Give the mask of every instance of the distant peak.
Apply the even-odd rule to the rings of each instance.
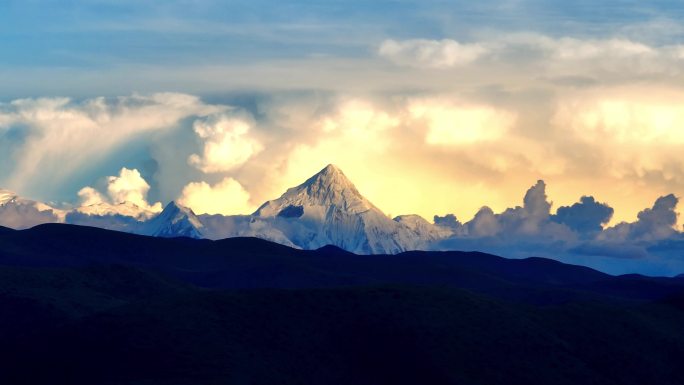
[[[329,164],[303,184],[308,185],[318,182],[327,185],[336,184],[340,184],[344,185],[353,186],[353,185],[339,167],[332,164]]]
[[[3,189],[0,189],[0,205],[4,204],[12,200],[17,198],[17,194],[11,191]]]
[[[342,173],[341,169],[337,166],[333,164],[329,164],[323,169],[322,169],[320,173]]]
[[[188,220],[195,228],[199,228],[203,227],[199,219],[196,215],[191,208],[182,205],[175,201],[170,201],[166,206],[157,218],[162,218],[173,223],[184,220]]]
[[[170,201],[166,206],[163,211],[167,211],[168,212],[172,211],[174,212],[178,211],[183,212],[187,214],[192,214],[193,216],[195,215],[191,208],[184,206],[180,204],[176,201]]]
[[[304,214],[302,210],[306,211],[306,207],[315,206],[334,207],[346,211],[358,213],[364,212],[375,207],[358,192],[354,185],[337,166],[330,164],[301,184],[286,191],[279,199],[267,202],[254,213],[258,216],[275,216],[283,213],[287,216],[295,213],[297,218]]]

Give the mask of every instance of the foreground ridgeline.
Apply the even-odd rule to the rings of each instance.
[[[295,249],[255,238],[235,238],[218,241],[152,237],[64,224],[49,224],[22,231],[0,228],[0,383],[5,384],[243,384],[480,384],[485,385],[510,384],[684,384],[684,330],[684,280],[677,278],[651,278],[637,275],[612,276],[587,268],[539,258],[512,260],[481,253],[447,252],[408,252],[395,255],[359,256],[332,246],[310,251]]]

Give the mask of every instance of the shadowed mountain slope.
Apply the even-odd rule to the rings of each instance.
[[[533,301],[561,301],[577,296],[590,295],[615,296],[630,299],[656,299],[684,288],[684,281],[672,278],[646,278],[638,275],[615,277],[581,266],[576,266],[541,258],[514,260],[476,252],[433,252],[415,251],[392,255],[356,255],[331,246],[309,251],[294,249],[256,238],[231,238],[218,241],[200,240],[185,238],[158,238],[72,225],[46,224],[27,230],[0,233],[0,265],[56,267],[75,267],[120,264],[161,272],[196,285],[213,288],[313,288],[385,284],[436,285],[465,288],[495,295]],[[547,294],[552,290],[559,291],[553,295]]]
[[[185,238],[158,238],[70,225],[43,225],[28,230],[0,232],[0,384],[54,383],[120,385],[241,384],[490,384],[681,384],[684,380],[684,330],[684,279],[631,276],[614,277],[591,269],[539,258],[510,260],[482,253],[456,252],[411,252],[394,255],[355,255],[332,245],[308,252],[253,238],[236,238],[214,241]]]

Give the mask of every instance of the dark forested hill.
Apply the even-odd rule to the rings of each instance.
[[[684,280],[635,276],[614,277],[590,269],[543,259],[510,260],[480,253],[411,252],[392,256],[357,256],[329,246],[317,251],[296,250],[257,239],[241,238],[214,241],[152,238],[77,226],[47,225],[24,231],[0,232],[0,384],[66,383],[71,384],[591,384],[684,384],[684,304]]]

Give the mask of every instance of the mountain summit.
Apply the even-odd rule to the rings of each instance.
[[[278,199],[266,202],[254,214],[255,216],[266,217],[280,216],[292,217],[301,212],[301,208],[308,206],[333,207],[344,212],[358,214],[375,208],[368,200],[361,195],[353,184],[337,166],[330,164],[300,185],[289,189]]]
[[[23,229],[32,227],[42,223],[59,222],[64,220],[65,212],[54,208],[47,204],[29,199],[24,198],[9,190],[0,189],[0,226],[10,227],[16,229]]]
[[[314,249],[331,244],[352,252],[366,254],[395,253],[415,247],[418,241],[410,230],[404,225],[389,218],[362,195],[340,169],[333,165],[329,165],[300,185],[289,189],[279,198],[265,203],[252,215],[263,218],[271,218],[274,226],[283,232],[295,245],[307,249]]]
[[[161,237],[178,237],[203,238],[202,230],[204,226],[199,219],[191,209],[178,204],[174,200],[167,205],[159,215],[144,223],[139,232],[143,234]]]

